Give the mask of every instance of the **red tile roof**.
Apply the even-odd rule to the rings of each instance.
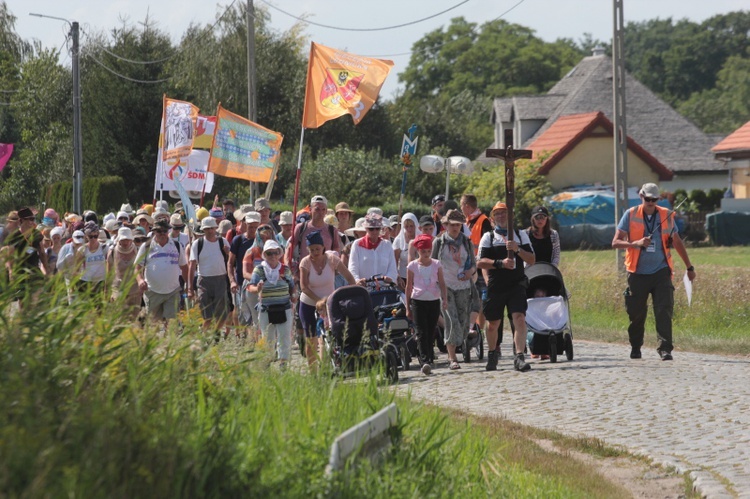
[[[744,150],[750,150],[750,120],[728,136],[718,144],[710,150],[715,153],[722,152]]]
[[[613,128],[612,124],[602,112],[592,112],[580,114],[563,116],[558,119],[532,143],[527,147],[533,151],[533,158],[537,158],[544,151],[553,153],[544,162],[540,170],[540,174],[546,174],[582,141],[592,133],[598,127],[604,128],[611,136]],[[646,163],[658,176],[660,180],[671,180],[674,173],[665,166],[632,139],[628,137],[627,141],[629,149]]]

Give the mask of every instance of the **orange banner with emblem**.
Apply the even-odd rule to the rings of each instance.
[[[381,88],[393,65],[393,61],[377,59],[356,55],[320,45],[312,42],[308,67],[303,120],[301,125],[305,128],[318,128],[326,122],[347,114],[351,115],[355,124],[359,123],[375,102]]]

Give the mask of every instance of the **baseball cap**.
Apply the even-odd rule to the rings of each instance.
[[[312,197],[310,204],[311,206],[314,204],[318,203],[322,203],[326,205],[327,206],[328,205],[328,201],[327,200],[324,196],[320,195],[316,195]]]
[[[431,205],[433,205],[433,206],[439,202],[444,202],[446,199],[445,195],[441,194],[437,194],[439,195],[435,195],[432,199]]]
[[[76,243],[82,243],[85,241],[85,237],[84,232],[80,230],[77,230],[73,232],[72,236],[72,240]]]
[[[424,225],[435,225],[434,221],[430,215],[423,215],[419,220],[419,226],[421,227]]]
[[[251,211],[247,213],[246,213],[244,217],[244,221],[247,223],[260,223],[261,221],[261,214],[256,211]]]
[[[642,187],[639,193],[645,197],[656,198],[660,198],[660,193],[659,188],[656,184],[652,183],[645,183]]]

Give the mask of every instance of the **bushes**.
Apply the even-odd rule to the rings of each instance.
[[[91,209],[98,213],[116,210],[123,203],[127,202],[127,191],[123,179],[116,176],[86,178],[83,182],[83,209]],[[54,208],[61,213],[73,210],[73,189],[72,182],[59,182],[49,186],[46,198],[47,206]]]

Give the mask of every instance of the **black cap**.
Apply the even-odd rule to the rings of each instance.
[[[152,228],[156,229],[160,229],[169,230],[171,227],[170,223],[167,220],[161,219],[157,221],[156,221],[153,226]]]
[[[434,205],[439,202],[443,202],[446,200],[445,195],[441,194],[438,194],[433,197],[431,204],[431,205],[435,206]]]
[[[532,210],[531,215],[532,217],[538,214],[543,214],[549,216],[549,213],[546,207],[542,206],[537,206]]]
[[[420,227],[425,224],[428,224],[435,225],[434,221],[430,215],[425,215],[419,218],[419,225]]]

